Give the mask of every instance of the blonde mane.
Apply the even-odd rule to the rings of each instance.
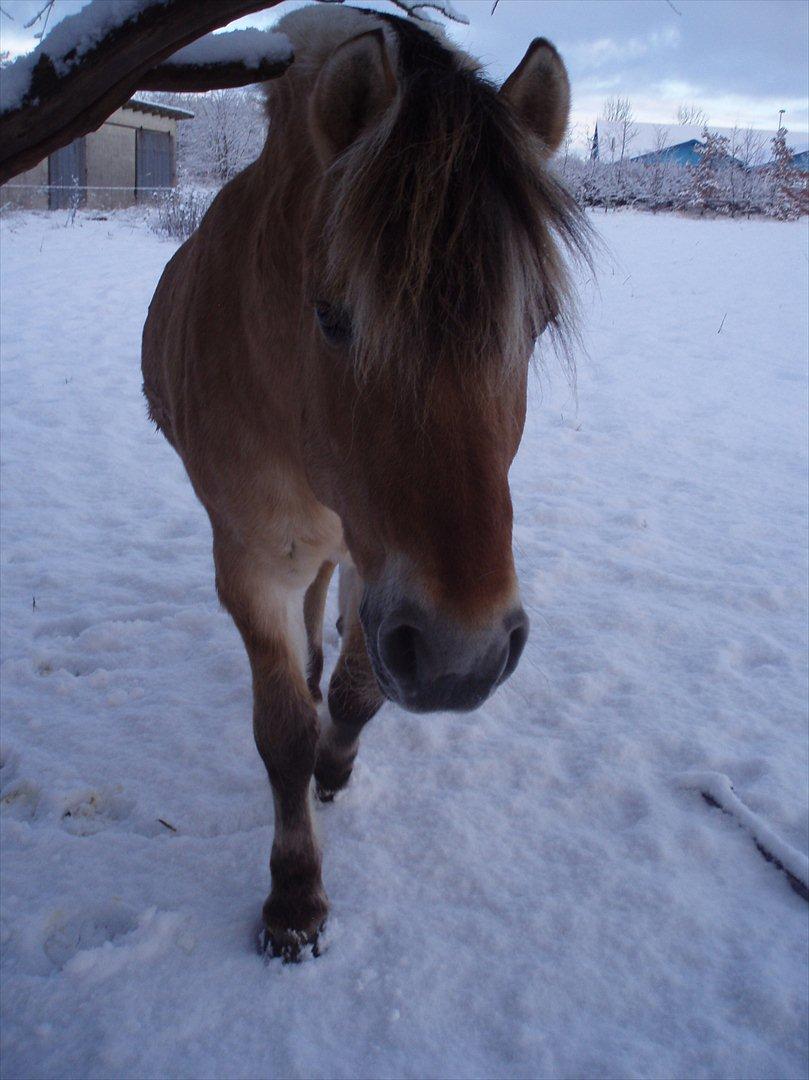
[[[569,332],[572,300],[564,253],[587,257],[590,231],[582,210],[547,165],[545,148],[524,126],[470,58],[421,25],[402,18],[344,8],[333,11],[343,38],[380,25],[398,61],[399,95],[383,121],[355,141],[332,165],[327,176],[329,210],[323,237],[316,237],[324,297],[351,314],[355,366],[360,381],[395,370],[400,385],[421,383],[424,371],[448,362],[477,372],[480,382],[499,381],[524,362],[533,338],[547,328],[564,345]],[[313,72],[324,59],[325,43],[320,39],[303,60]],[[284,19],[282,29],[294,28],[308,8]],[[270,90],[271,129],[276,99]]]

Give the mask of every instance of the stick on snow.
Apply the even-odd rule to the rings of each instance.
[[[747,807],[736,795],[729,777],[719,772],[697,772],[686,774],[680,778],[681,787],[699,792],[708,804],[735,818],[738,824],[750,834],[759,853],[785,875],[790,885],[797,894],[809,903],[809,859],[780,838],[761,818]]]

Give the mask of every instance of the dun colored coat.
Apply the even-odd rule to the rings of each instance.
[[[167,265],[152,302],[143,335],[144,389],[153,419],[179,454],[212,524],[216,587],[243,638],[252,665],[255,739],[272,784],[275,812],[271,892],[263,908],[263,948],[289,959],[316,942],[328,910],[308,800],[313,773],[319,797],[328,799],[349,781],[362,727],[388,698],[413,711],[475,708],[515,669],[527,635],[511,551],[512,510],[507,473],[523,432],[528,365],[537,335],[560,324],[568,305],[560,245],[579,247],[585,230],[576,207],[545,165],[565,132],[570,97],[566,70],[552,45],[538,38],[499,92],[438,31],[395,16],[321,5],[297,10],[279,23],[294,45],[296,60],[285,76],[268,85],[269,133],[261,157],[221,191],[198,230]],[[340,564],[341,653],[330,682],[323,727],[319,715],[324,599],[335,564]]]

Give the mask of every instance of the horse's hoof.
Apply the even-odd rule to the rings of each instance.
[[[321,777],[315,776],[315,796],[320,802],[327,803],[333,801],[337,793],[345,788],[348,784],[353,770],[350,769],[341,776],[332,775]]]
[[[284,963],[299,963],[310,955],[315,958],[321,955],[319,939],[325,925],[325,920],[316,930],[308,932],[286,929],[282,931],[271,931],[263,925],[258,934],[257,947],[259,954],[267,960],[278,958]]]

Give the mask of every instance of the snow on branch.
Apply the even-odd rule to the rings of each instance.
[[[139,82],[139,89],[152,91],[197,92],[242,86],[276,77],[284,72],[293,59],[293,50],[288,38],[280,33],[248,28],[224,33],[210,34],[183,48],[146,74]]]
[[[66,16],[34,50],[16,59],[2,71],[0,79],[0,112],[8,112],[18,108],[35,93],[34,74],[37,69],[47,66],[58,76],[64,76],[110,33],[137,19],[149,6],[164,5],[165,0],[108,0],[108,3],[91,3],[73,15]],[[46,5],[25,27],[33,25],[50,6]]]
[[[451,0],[390,0],[393,4],[417,19],[421,17],[420,10],[428,9],[433,10],[453,21],[463,24],[468,24],[470,20],[456,8]]]
[[[144,77],[183,48],[212,31],[240,17],[275,6],[280,0],[93,0],[87,6],[58,24],[35,50],[2,70],[0,77],[0,184],[32,166],[50,153],[98,127],[139,89],[146,89]],[[279,74],[287,64],[278,60],[277,41],[271,47],[274,74]],[[244,72],[239,65],[237,85],[245,85]],[[223,72],[212,85],[222,87]],[[187,89],[201,89],[199,80]],[[151,88],[167,85],[153,82]]]
[[[92,0],[85,8],[61,21],[33,51],[4,68],[0,77],[0,185],[76,138],[96,129],[138,90],[195,92],[241,86],[280,75],[292,60],[291,46],[279,36],[257,31],[239,31],[193,44],[214,30],[250,13],[275,7],[281,0]],[[459,22],[467,21],[450,0],[390,0],[395,6],[413,16],[429,8]],[[38,14],[47,16],[53,5],[49,0]]]
[[[730,780],[725,774],[709,771],[684,774],[679,778],[681,787],[697,791],[712,806],[735,818],[738,824],[750,834],[758,851],[765,859],[785,874],[790,885],[802,898],[809,901],[809,859],[778,836],[765,821],[747,807],[736,794]]]
[[[284,34],[251,28],[211,34],[197,40],[172,55],[166,63],[172,65],[207,65],[221,63],[241,63],[248,67],[258,67],[263,61],[280,62],[290,62],[292,58],[292,45]]]

